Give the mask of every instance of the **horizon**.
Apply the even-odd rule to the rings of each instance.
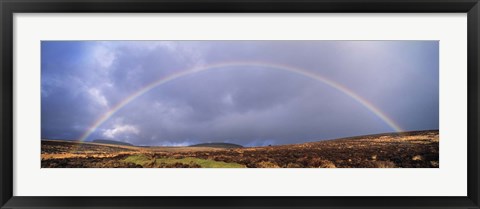
[[[195,144],[177,145],[171,145],[167,146],[161,145],[150,145],[134,144],[130,144],[133,146],[144,147],[142,146],[159,147],[183,147],[196,145],[203,144],[215,144],[213,143],[229,144],[240,145],[244,147],[258,147],[275,146],[290,145],[307,143],[324,141],[344,139],[349,138],[362,137],[380,135],[389,135],[407,133],[411,133],[429,131],[435,131],[439,132],[439,129],[427,129],[423,130],[414,130],[399,132],[391,132],[373,133],[362,135],[357,135],[347,136],[339,138],[332,138],[315,140],[311,141],[307,141],[295,143],[279,144],[273,144],[257,146],[248,146],[240,144],[228,142],[220,141],[208,141]],[[43,138],[42,136],[41,140],[52,141],[61,141],[94,143],[96,141],[94,140],[99,140],[117,142],[128,143],[121,140],[111,139],[100,139],[102,138],[95,139],[88,141],[81,141],[77,139],[55,139]]]
[[[238,144],[246,147],[293,144],[349,137],[405,131],[439,130],[439,97],[438,41],[42,41],[41,74],[41,138],[75,139],[83,141],[102,139],[129,143],[138,146],[163,146],[182,145],[187,146],[209,142],[212,138],[221,139],[212,143],[229,143]]]

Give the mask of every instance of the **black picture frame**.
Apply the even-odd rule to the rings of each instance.
[[[1,158],[0,171],[0,202],[1,208],[185,208],[375,208],[479,208],[479,153],[480,149],[478,141],[479,133],[478,122],[479,110],[478,106],[480,58],[479,35],[480,5],[478,0],[290,0],[60,0],[0,0],[1,16],[1,52],[0,61],[1,67],[0,104],[1,108],[0,151]],[[271,13],[289,12],[296,13],[344,13],[467,13],[468,23],[468,178],[468,195],[464,197],[305,197],[162,197],[31,197],[13,196],[13,120],[13,111],[15,107],[13,103],[13,14],[18,13],[158,13],[167,13],[208,12],[219,13],[256,13],[260,12]]]

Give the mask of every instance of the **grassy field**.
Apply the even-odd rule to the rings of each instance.
[[[67,167],[88,168],[436,168],[440,167],[439,158],[439,131],[422,131],[380,134],[297,144],[261,147],[240,147],[236,148],[206,147],[143,147],[70,141],[48,140],[42,140],[42,160],[41,164],[42,168],[63,168]]]
[[[123,161],[127,163],[133,163],[145,167],[165,168],[170,167],[180,167],[183,165],[189,165],[185,167],[200,168],[244,168],[245,166],[240,164],[234,163],[227,163],[219,161],[189,157],[177,159],[175,158],[169,158],[163,157],[161,158],[149,157],[143,154],[139,154],[133,155],[127,157]]]

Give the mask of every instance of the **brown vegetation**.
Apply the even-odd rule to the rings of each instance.
[[[57,141],[42,140],[42,168],[59,167],[106,167],[110,168],[123,167],[162,167],[166,168],[193,167],[203,167],[194,161],[182,164],[181,159],[197,159],[205,165],[218,162],[222,165],[239,165],[251,168],[400,168],[434,168],[439,167],[439,131],[419,131],[412,132],[363,136],[340,139],[289,145],[258,147],[234,148],[178,147],[142,147]],[[124,160],[134,155],[143,157],[153,163],[134,163]],[[159,159],[173,159],[165,163],[155,163]]]

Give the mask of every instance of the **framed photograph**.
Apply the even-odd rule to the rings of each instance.
[[[0,208],[315,208],[479,208],[478,104],[479,84],[479,0],[455,1],[451,0],[379,1],[364,0],[314,1],[268,0],[251,1],[169,0],[17,1],[1,0],[1,109]]]

